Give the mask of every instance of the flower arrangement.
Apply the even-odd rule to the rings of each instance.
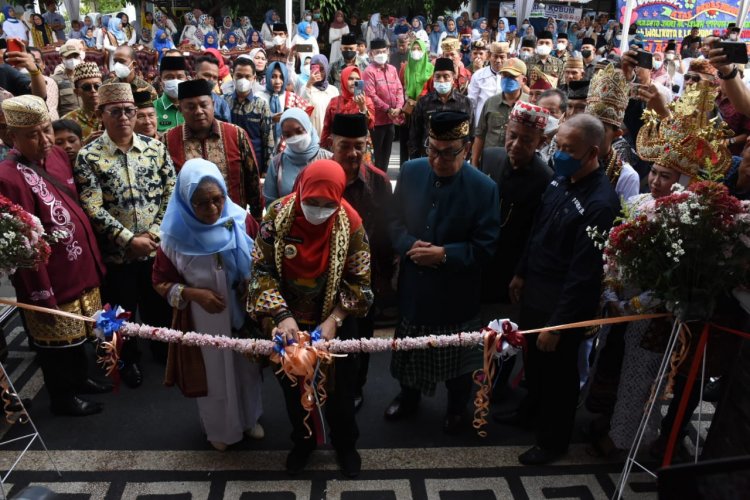
[[[620,224],[613,227],[608,234],[602,234],[595,228],[588,228],[589,234],[604,252],[606,278],[616,283],[634,285],[650,291],[683,321],[690,319],[710,319],[719,296],[748,281],[750,265],[750,203],[742,202],[730,195],[726,187],[715,182],[703,181],[693,185],[687,190],[675,184],[672,194],[655,200],[650,199],[625,210]]]
[[[61,231],[55,231],[51,234],[46,233],[39,219],[5,197],[0,194],[0,276],[10,276],[19,268],[30,268],[34,269],[47,262],[51,253],[50,245],[65,238],[65,233]]]

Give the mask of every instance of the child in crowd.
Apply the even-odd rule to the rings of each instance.
[[[78,123],[70,119],[60,119],[52,123],[55,136],[55,145],[64,149],[72,165],[75,164],[76,157],[83,144],[82,142],[83,134],[81,127]]]

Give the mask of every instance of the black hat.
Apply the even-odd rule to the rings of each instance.
[[[332,134],[344,137],[355,138],[365,137],[368,135],[367,120],[366,116],[360,113],[354,114],[338,114],[334,115],[332,130]]]
[[[274,23],[272,27],[272,31],[275,32],[288,32],[286,24],[282,23]]]
[[[455,69],[453,61],[451,59],[443,57],[435,59],[434,68],[434,72],[441,71],[448,71],[455,72]]]
[[[595,46],[596,44],[595,40],[592,38],[583,38],[581,44],[584,45],[590,45]]]
[[[375,50],[380,49],[387,48],[387,44],[386,40],[382,39],[375,39],[371,41],[370,46],[370,50]]]
[[[665,51],[676,51],[676,42],[672,41],[671,41],[666,44]]]
[[[198,79],[194,80],[182,81],[178,86],[178,100],[202,96],[211,96],[214,85],[213,83],[203,79]]]
[[[171,70],[180,70],[187,71],[187,66],[186,62],[185,57],[181,56],[164,56],[161,60],[159,68],[160,73],[164,71]]]
[[[430,127],[430,137],[437,140],[449,141],[468,138],[470,129],[470,118],[468,114],[462,112],[446,111],[438,112],[431,115],[429,123]]]
[[[590,80],[581,80],[579,81],[572,81],[567,83],[567,95],[568,99],[579,100],[583,100],[587,99],[588,95]]]
[[[134,100],[136,107],[140,109],[147,108],[153,108],[154,104],[152,99],[151,92],[147,90],[140,90],[133,93]]]
[[[356,35],[350,33],[344,34],[341,39],[341,45],[356,45],[357,42]]]
[[[536,45],[534,39],[530,38],[523,38],[521,44],[521,48],[528,47],[533,49]]]
[[[563,39],[568,40],[568,35],[565,33],[558,33],[557,38],[558,40]]]
[[[537,37],[538,40],[547,39],[552,40],[553,38],[552,32],[545,30],[541,32]]]

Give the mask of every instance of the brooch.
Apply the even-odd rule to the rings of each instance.
[[[297,251],[296,247],[293,245],[289,244],[284,247],[284,254],[285,258],[290,259],[292,259],[296,257],[298,252]]]

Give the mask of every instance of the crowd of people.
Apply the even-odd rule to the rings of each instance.
[[[298,24],[286,23],[271,9],[257,31],[248,17],[215,19],[197,10],[185,14],[182,29],[160,11],[144,13],[134,29],[125,14],[73,22],[69,31],[51,2],[45,15],[5,9],[4,36],[25,41],[28,51],[6,50],[1,66],[0,193],[39,217],[47,231],[64,231],[46,266],[18,271],[12,278],[20,302],[89,316],[105,303],[121,305],[143,324],[220,335],[299,341],[300,332],[318,331],[323,339],[371,337],[376,323],[395,323],[395,338],[453,334],[480,329],[493,319],[510,316],[525,329],[665,309],[648,291],[604,288],[602,256],[586,230],[612,228],[620,211],[669,194],[673,185],[698,181],[709,158],[734,196],[750,196],[750,92],[742,81],[744,68],[728,63],[715,38],[670,41],[653,53],[653,67],[638,67],[644,41],[635,23],[628,29],[629,52],[620,53],[621,25],[605,16],[585,15],[577,24],[550,20],[537,31],[529,20],[485,19],[479,16],[388,18],[374,12],[364,23],[339,11],[328,21],[317,10],[306,11]],[[519,409],[493,415],[501,424],[526,426],[536,431],[536,444],[518,457],[522,464],[539,465],[558,460],[568,449],[581,387],[588,386],[587,407],[598,416],[588,429],[593,453],[607,457],[630,447],[663,350],[659,321],[640,321],[619,329],[530,334],[523,362],[528,395]],[[265,361],[210,347],[184,347],[150,341],[151,354],[166,364],[165,383],[196,399],[201,422],[210,445],[221,451],[245,438],[262,439],[261,376]],[[456,434],[468,429],[473,372],[482,366],[481,346],[393,352],[390,369],[401,390],[385,408],[384,418],[396,421],[418,412],[421,397],[434,395],[440,382],[448,389],[443,431]],[[24,322],[56,414],[83,416],[101,412],[102,405],[81,395],[111,391],[111,386],[87,376],[86,347],[92,325],[59,316],[23,311]],[[362,353],[338,357],[325,367],[330,394],[324,409],[342,471],[351,478],[360,472],[356,411],[363,405],[369,358]],[[308,426],[298,387],[279,375],[292,430],[287,472],[300,473],[316,446],[316,426]],[[679,120],[696,112],[695,102],[713,102],[712,115],[735,135],[711,141],[692,157],[679,148],[703,134]],[[140,343],[126,338],[120,354],[119,378],[132,389],[142,384]],[[141,75],[134,50],[139,43],[159,51],[158,75]],[[45,78],[40,47],[60,40],[61,65]],[[655,114],[675,132],[666,140],[644,125],[644,114]],[[400,166],[394,192],[388,173],[394,142],[399,142]],[[106,68],[85,60],[87,46],[108,49]],[[651,451],[661,454],[674,414],[672,408]],[[740,304],[727,297],[727,307],[740,324],[748,319]],[[202,51],[190,62],[177,46]],[[500,379],[505,384],[512,363],[504,364]],[[227,50],[245,52],[227,59]]]

